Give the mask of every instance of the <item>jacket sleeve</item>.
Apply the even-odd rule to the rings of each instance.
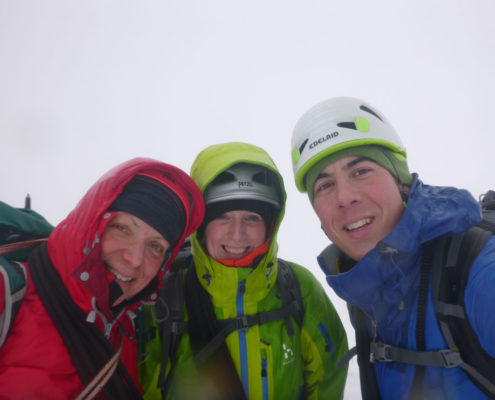
[[[292,264],[299,279],[302,293],[304,308],[304,318],[301,333],[301,344],[304,367],[304,378],[305,392],[308,399],[342,399],[347,373],[347,367],[340,369],[336,366],[337,361],[347,352],[348,348],[346,333],[339,317],[323,288],[310,271],[300,266]]]

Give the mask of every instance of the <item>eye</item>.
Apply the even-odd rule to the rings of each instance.
[[[254,214],[249,214],[245,216],[245,220],[248,222],[257,222],[262,221],[262,217],[260,215],[256,214],[252,213]]]
[[[114,229],[123,233],[127,233],[128,231],[128,230],[127,226],[118,222],[111,222],[109,227]]]
[[[221,220],[221,221],[223,220],[224,221],[229,219],[229,215],[227,213],[223,213],[225,214],[222,214],[215,218],[217,220]]]
[[[333,188],[334,184],[334,182],[330,180],[320,180],[322,181],[317,181],[314,187],[314,194],[316,194],[324,191]]]
[[[165,247],[159,243],[155,242],[153,242],[149,244],[149,246],[152,250],[155,255],[158,256],[163,256],[165,252]]]

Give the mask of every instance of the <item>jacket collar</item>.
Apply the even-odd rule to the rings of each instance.
[[[233,298],[237,295],[240,283],[244,281],[246,293],[251,301],[258,301],[264,298],[275,284],[276,280],[277,264],[276,253],[277,255],[277,244],[272,240],[268,252],[255,262],[253,267],[245,267],[241,268],[226,266],[220,263],[207,255],[194,234],[191,240],[193,257],[196,271],[198,278],[202,285],[215,299],[215,303],[231,303]]]
[[[344,272],[338,265],[343,258],[338,248],[334,245],[327,247],[318,258],[319,265],[327,275],[327,281],[339,296],[349,303],[370,311],[376,316],[379,312],[373,308],[384,302],[398,303],[415,293],[414,289],[417,285],[417,277],[419,273],[418,263],[421,255],[421,245],[443,234],[456,234],[464,231],[482,220],[479,206],[475,200],[467,191],[449,187],[439,187],[424,185],[414,173],[414,180],[404,214],[395,229],[348,271]]]

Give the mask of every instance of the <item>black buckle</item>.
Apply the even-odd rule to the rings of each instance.
[[[236,321],[236,330],[242,330],[247,331],[249,327],[248,323],[247,316],[240,316],[242,317],[238,317]]]
[[[370,363],[379,362],[392,362],[391,354],[392,350],[392,346],[385,344],[381,342],[374,342],[370,344]]]

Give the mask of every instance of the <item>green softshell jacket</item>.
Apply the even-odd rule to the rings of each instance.
[[[336,362],[347,352],[347,338],[340,319],[321,285],[306,268],[290,262],[299,280],[305,313],[301,329],[293,319],[294,335],[289,336],[283,320],[278,320],[244,330],[235,331],[227,337],[226,342],[248,399],[338,399],[342,397],[347,371],[336,366]],[[268,252],[254,268],[238,268],[224,266],[208,256],[194,233],[191,237],[191,244],[196,273],[202,285],[210,295],[218,319],[234,318],[243,315],[251,315],[263,311],[280,308],[283,302],[276,295],[280,293],[276,280],[278,268],[276,235],[284,214],[283,207],[276,222]],[[273,161],[265,151],[255,146],[242,143],[230,143],[209,147],[199,155],[192,167],[191,175],[202,191],[220,173],[234,164],[245,162],[262,165],[278,174],[285,204],[286,196],[282,178]],[[214,398],[214,389],[197,375],[187,332],[181,337],[176,353],[168,395],[170,399],[193,399]],[[160,364],[160,347],[158,338],[146,346],[147,360],[141,369],[142,383],[146,398],[162,398],[156,386]]]

